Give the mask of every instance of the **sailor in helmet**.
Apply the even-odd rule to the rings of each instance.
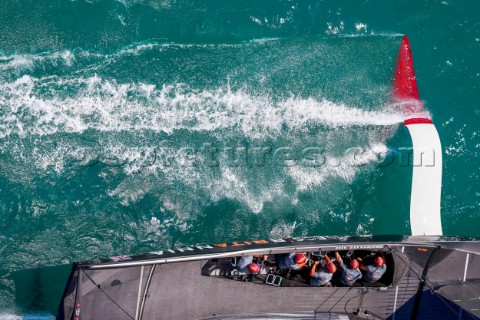
[[[335,264],[331,262],[329,257],[325,256],[326,261],[327,259],[327,263],[324,268],[323,266],[318,270],[317,271],[317,267],[320,263],[320,261],[315,261],[310,271],[310,284],[313,286],[325,286],[329,285],[334,273],[336,272],[336,268]]]
[[[362,278],[362,274],[359,269],[360,264],[358,260],[353,258],[350,262],[348,266],[344,263],[338,252],[335,253],[335,254],[341,270],[342,270],[342,275],[340,279],[341,283],[346,286],[353,286],[354,283]]]
[[[251,274],[259,274],[261,270],[261,269],[260,265],[254,262],[253,263],[254,258],[255,257],[250,255],[248,256],[244,256],[239,259],[236,266],[238,271],[238,272],[243,273],[248,275]]]
[[[373,260],[373,264],[369,264],[365,265],[362,262],[360,265],[360,269],[362,270],[364,282],[371,283],[378,281],[379,281],[386,271],[387,268],[385,263],[385,259],[382,251],[380,254],[376,256]]]
[[[302,268],[306,265],[308,260],[305,254],[303,253],[290,253],[286,254],[278,255],[277,260],[278,268],[282,270],[289,269],[294,270],[298,270]]]

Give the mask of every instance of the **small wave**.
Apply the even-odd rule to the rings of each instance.
[[[136,42],[130,45],[126,46],[115,52],[107,53],[89,51],[78,48],[71,50],[64,50],[52,52],[28,53],[19,53],[7,55],[0,53],[0,71],[6,72],[6,74],[13,72],[17,74],[21,72],[34,70],[36,68],[44,68],[48,65],[55,67],[61,66],[66,68],[75,67],[76,63],[107,64],[113,62],[122,57],[129,56],[138,56],[149,51],[160,51],[170,49],[206,48],[213,47],[217,48],[245,46],[251,44],[257,44],[275,40],[274,38],[252,40],[251,42],[218,44],[200,43],[178,43],[170,42],[166,39],[151,39],[144,41]]]
[[[336,37],[341,38],[353,38],[372,37],[393,38],[397,38],[405,36],[403,35],[405,34],[397,33],[384,33],[386,32],[376,33],[372,31],[369,33],[353,33],[349,34],[343,33],[345,34],[340,33],[335,35]],[[358,30],[357,26],[356,27]]]
[[[270,233],[270,238],[273,239],[283,239],[292,236],[296,226],[296,222],[294,222],[290,224],[285,223],[281,223],[274,226]]]
[[[262,44],[263,43],[277,41],[283,39],[279,37],[265,37],[263,38],[258,38],[250,40],[246,43],[258,43]]]
[[[272,181],[262,183],[260,187],[251,181],[247,171],[241,169],[237,170],[225,166],[221,168],[221,178],[211,181],[211,184],[204,185],[205,191],[208,191],[213,201],[217,202],[223,199],[234,199],[244,204],[254,213],[259,214],[263,209],[265,203],[275,201],[273,200],[279,201],[283,198],[287,197],[285,187],[280,180],[272,179]]]
[[[5,55],[6,54],[0,55],[0,71],[9,72],[15,72],[17,73],[23,71],[32,70],[37,67],[45,67],[47,64],[55,67],[59,66],[68,67],[74,66],[77,60],[91,60],[98,61],[98,59],[105,59],[111,57],[111,55],[91,52],[80,49],[75,49],[73,50],[65,50],[53,52],[30,53]],[[137,49],[141,51],[141,48]]]

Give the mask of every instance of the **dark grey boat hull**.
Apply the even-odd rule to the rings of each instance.
[[[475,319],[480,316],[480,243],[475,239],[444,237],[314,237],[292,239],[222,244],[159,252],[125,258],[131,260],[116,262],[105,260],[92,261],[74,265],[72,272],[59,308],[58,319],[279,319],[285,318],[312,319],[372,318],[409,319],[413,316],[419,319]],[[232,256],[267,253],[268,254],[298,251],[376,250],[389,247],[394,263],[391,281],[383,285],[371,286],[361,283],[353,287],[268,286],[259,280],[251,282],[235,281],[221,276],[218,265]],[[207,268],[219,269],[214,272],[206,272]]]

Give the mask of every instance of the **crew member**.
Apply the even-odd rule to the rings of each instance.
[[[254,258],[255,257],[250,255],[248,256],[242,256],[238,261],[236,267],[237,267],[237,271],[242,273],[249,274],[256,274],[260,273],[261,268],[259,264],[253,262]]]
[[[370,283],[376,282],[376,281],[380,280],[386,271],[387,268],[385,263],[385,259],[382,251],[380,254],[375,257],[373,261],[373,264],[364,265],[363,263],[360,264],[360,268],[363,272],[362,271],[364,278],[365,282]]]
[[[332,278],[334,273],[336,272],[336,268],[335,264],[331,262],[329,257],[325,256],[327,263],[325,267],[320,268],[320,270],[316,271],[316,269],[320,262],[316,260],[310,271],[310,284],[313,286],[325,286],[329,284]]]
[[[278,255],[277,262],[279,269],[287,269],[298,270],[302,268],[306,265],[308,259],[304,253],[291,253],[287,254]]]
[[[354,283],[358,280],[362,278],[362,274],[359,269],[359,261],[356,259],[352,259],[349,264],[348,267],[343,261],[343,260],[338,252],[335,253],[335,254],[341,270],[342,270],[342,275],[340,279],[341,283],[347,286],[353,286]]]

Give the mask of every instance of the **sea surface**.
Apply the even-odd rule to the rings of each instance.
[[[403,116],[389,101],[392,77],[400,43],[404,34],[410,37],[420,94],[439,132],[443,150],[442,224],[445,235],[480,236],[479,132],[480,116],[480,2],[471,0],[452,1],[382,0],[346,1],[154,0],[1,0],[0,7],[0,319],[43,318],[55,313],[72,262],[119,254],[132,254],[189,245],[265,238],[316,235],[410,234],[409,207],[411,172],[407,154],[412,142],[402,123]]]

